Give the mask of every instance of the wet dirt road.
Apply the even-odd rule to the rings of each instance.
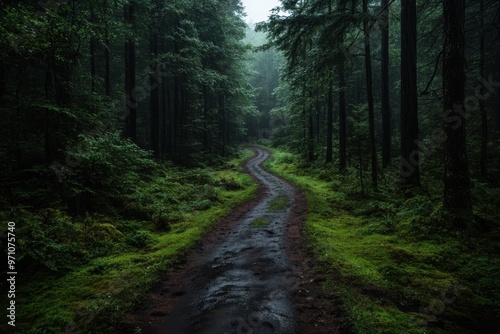
[[[283,333],[290,334],[296,333],[295,312],[289,283],[294,279],[285,250],[285,238],[287,218],[294,201],[294,191],[287,183],[262,169],[260,165],[269,157],[269,153],[261,149],[255,149],[256,155],[246,163],[248,171],[261,181],[265,191],[255,206],[240,218],[226,234],[226,238],[206,254],[201,255],[198,262],[183,281],[179,299],[163,322],[156,328],[148,332],[162,334],[198,333],[203,334]]]

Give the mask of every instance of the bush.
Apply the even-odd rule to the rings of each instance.
[[[142,175],[151,175],[159,167],[154,161],[150,152],[141,149],[130,140],[122,138],[119,132],[104,134],[98,137],[93,137],[81,135],[74,151],[68,151],[68,156],[74,166],[64,174],[62,179],[70,196],[76,196],[84,194],[85,207],[94,211],[109,213],[109,204],[115,207],[122,207],[124,195],[132,193],[144,181]]]
[[[139,230],[133,234],[128,237],[126,241],[128,245],[138,248],[143,248],[147,246],[153,239],[151,233],[147,231],[143,230]]]
[[[72,267],[82,262],[86,257],[85,249],[81,237],[81,227],[60,211],[51,209],[44,210],[39,214],[33,214],[21,209],[14,216],[17,222],[16,228],[20,230],[16,234],[18,237],[18,260],[23,261],[55,271],[67,269]]]

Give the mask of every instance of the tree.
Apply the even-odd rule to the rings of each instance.
[[[480,170],[482,178],[487,178],[487,169],[488,147],[488,117],[486,111],[484,100],[480,99],[479,104],[479,109],[481,116],[481,142],[480,165]],[[485,40],[484,17],[484,0],[479,0],[480,4],[480,58],[479,75],[484,78],[485,75]]]
[[[332,78],[329,78],[328,82],[327,113],[327,132],[326,155],[326,163],[333,163],[333,87],[334,83]],[[331,1],[328,1],[328,14],[331,15],[332,11],[332,5]],[[330,77],[332,74],[330,72]]]
[[[339,56],[338,72],[339,80],[339,123],[339,168],[341,171],[345,171],[347,164],[347,153],[346,155],[347,147],[347,121],[346,100],[345,96],[346,94],[345,65],[345,57],[343,54]],[[341,30],[339,44],[340,48],[344,48],[344,32]]]
[[[150,39],[150,65],[151,71],[149,81],[150,79],[151,91],[150,97],[151,133],[151,147],[156,157],[160,157],[160,119],[159,90],[160,92],[158,81],[159,64],[157,62],[158,53],[159,33],[158,31],[162,22],[160,14],[161,12],[161,1],[155,0],[151,8],[151,20],[149,29]]]
[[[464,111],[465,90],[464,51],[465,0],[443,0],[444,29],[443,67],[444,133],[446,137],[444,144],[444,208],[453,212],[470,212],[472,208],[470,179],[466,145],[466,135]],[[459,218],[455,223],[462,228],[466,222]]]
[[[373,97],[372,67],[371,56],[370,33],[370,28],[368,12],[368,0],[363,0],[363,12],[365,17],[363,21],[364,33],[365,57],[366,78],[367,84],[367,93],[369,117],[369,130],[370,138],[371,156],[372,182],[373,188],[377,188],[378,184],[378,171],[377,154],[375,132],[374,102]]]
[[[382,36],[381,53],[381,99],[382,121],[382,167],[385,168],[389,165],[391,158],[392,132],[391,115],[389,91],[389,15],[388,0],[382,0],[381,5],[382,9],[381,14],[381,32]]]
[[[135,94],[136,84],[136,49],[134,32],[133,32],[135,24],[135,0],[132,0],[124,5],[124,18],[128,29],[128,33],[126,38],[124,55],[125,63],[125,87],[126,103],[125,107],[126,111],[126,136],[135,141],[137,140],[137,103]]]
[[[404,184],[409,185],[420,185],[420,179],[419,152],[418,143],[418,107],[417,84],[417,59],[416,16],[416,2],[412,0],[402,0],[401,5],[401,179]]]

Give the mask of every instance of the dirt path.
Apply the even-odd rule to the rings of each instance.
[[[267,151],[257,147],[255,156],[246,162],[247,171],[260,183],[259,194],[255,200],[238,209],[206,239],[201,247],[190,255],[185,266],[173,274],[155,289],[138,312],[127,320],[123,331],[128,332],[141,327],[141,333],[162,334],[168,333],[177,334],[221,334],[274,333],[279,334],[308,333],[336,333],[336,328],[332,327],[331,316],[324,313],[325,300],[318,283],[314,282],[309,261],[302,250],[300,217],[305,209],[305,200],[294,187],[263,169],[261,164],[270,157]]]

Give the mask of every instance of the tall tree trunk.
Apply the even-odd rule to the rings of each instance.
[[[226,125],[226,115],[225,98],[224,94],[221,94],[220,96],[219,94],[221,112],[222,116],[221,132],[222,142],[222,157],[226,156],[226,144],[227,146],[226,137],[227,139],[226,130],[227,132]]]
[[[407,185],[420,185],[419,155],[418,140],[418,105],[416,67],[417,48],[416,27],[416,2],[413,0],[402,0],[401,17],[401,181]]]
[[[150,27],[150,65],[151,69],[150,78],[149,78],[151,87],[150,102],[150,114],[151,122],[150,126],[151,136],[151,147],[156,157],[160,157],[160,122],[159,99],[159,84],[160,78],[158,77],[159,71],[158,64],[156,58],[158,54],[158,30],[161,22],[158,16],[160,11],[160,5],[158,1],[155,1],[151,15],[154,18]]]
[[[392,135],[391,116],[389,92],[389,29],[388,0],[382,0],[382,28],[381,63],[381,91],[382,127],[382,165],[385,169],[389,165],[391,158],[391,149]]]
[[[125,44],[125,92],[127,97],[126,108],[126,136],[136,142],[137,114],[137,103],[134,92],[136,84],[136,74],[135,43],[133,35],[130,31]],[[130,27],[128,28],[133,29],[135,24],[135,3],[132,1],[124,6],[124,11],[125,23]]]
[[[372,184],[375,189],[378,187],[378,180],[377,157],[377,148],[375,136],[374,104],[373,97],[372,67],[371,58],[370,31],[369,23],[369,19],[365,17],[364,22],[364,30],[365,58],[366,72],[367,88],[367,92],[369,116],[369,130],[371,153],[371,168]],[[368,15],[368,0],[363,0],[363,12]]]
[[[177,76],[174,80],[174,90],[173,103],[174,109],[172,115],[172,152],[176,155],[178,151],[180,140],[181,133],[180,132],[180,104],[179,100],[180,100],[179,78]]]
[[[488,119],[485,107],[484,99],[479,99],[479,107],[481,116],[482,124],[481,147],[480,166],[481,176],[486,179],[487,176],[487,168],[488,146]],[[480,39],[480,76],[483,77],[485,76],[485,46],[484,15],[484,0],[480,0],[480,22],[481,28]]]
[[[346,87],[345,72],[345,59],[342,54],[339,58],[338,72],[339,78],[339,84],[340,88],[339,93],[339,152],[340,156],[339,163],[339,168],[341,171],[345,171],[347,163],[346,161],[347,159],[346,149],[347,143],[347,117],[346,106],[345,91]],[[340,42],[342,48],[343,46],[343,31],[340,37]]]
[[[5,97],[7,92],[6,89],[6,67],[4,64],[0,64],[0,106],[5,106]]]
[[[347,162],[346,145],[347,147],[347,118],[346,105],[345,92],[346,88],[345,69],[345,62],[347,58],[347,53],[342,52],[342,55],[339,55],[338,73],[339,77],[339,146],[339,169],[342,173],[346,170]],[[344,50],[344,40],[345,32],[343,29],[339,34],[339,46],[341,50]],[[341,2],[340,7],[341,12],[345,12],[346,3]]]
[[[165,155],[166,153],[166,149],[167,127],[167,107],[166,90],[165,88],[166,78],[163,78],[163,80],[161,84],[161,123],[160,144],[160,149],[161,155]]]
[[[203,87],[203,102],[204,100],[203,117],[204,126],[203,133],[203,145],[204,151],[208,152],[209,147],[208,146],[208,135],[209,137],[208,128],[208,110],[209,110],[207,86],[205,84]]]
[[[496,133],[500,133],[500,94],[497,93],[496,96]],[[498,46],[500,42],[500,29],[498,29],[499,26],[500,28],[500,15],[496,15],[495,26],[497,27],[497,35],[495,43],[498,49]],[[496,78],[500,78],[500,52],[496,52],[495,60],[496,70]],[[497,13],[499,13],[500,11],[500,2],[498,2]]]
[[[464,68],[464,33],[465,11],[465,0],[443,0],[444,32],[443,67],[444,130],[446,138],[444,145],[444,207],[451,212],[470,212],[472,208],[470,181],[466,142],[465,119],[463,109],[463,105],[465,97],[465,82],[466,78]],[[453,222],[459,227],[463,227],[466,222],[462,219]]]
[[[90,63],[91,85],[91,90],[94,94],[96,91],[96,46],[97,42],[94,36],[93,35],[90,39]],[[95,24],[96,21],[94,8],[91,4],[90,8],[91,16],[90,18],[91,24]]]
[[[326,159],[326,163],[333,163],[333,80],[329,80],[328,94],[327,117],[327,146]]]
[[[106,96],[110,96],[111,92],[110,71],[110,53],[109,49],[110,45],[109,36],[109,30],[108,23],[106,20],[105,27],[105,48],[104,52],[105,62],[105,72],[104,76],[105,92]]]
[[[315,152],[314,133],[313,118],[311,106],[308,111],[308,161],[311,162],[315,160]]]

